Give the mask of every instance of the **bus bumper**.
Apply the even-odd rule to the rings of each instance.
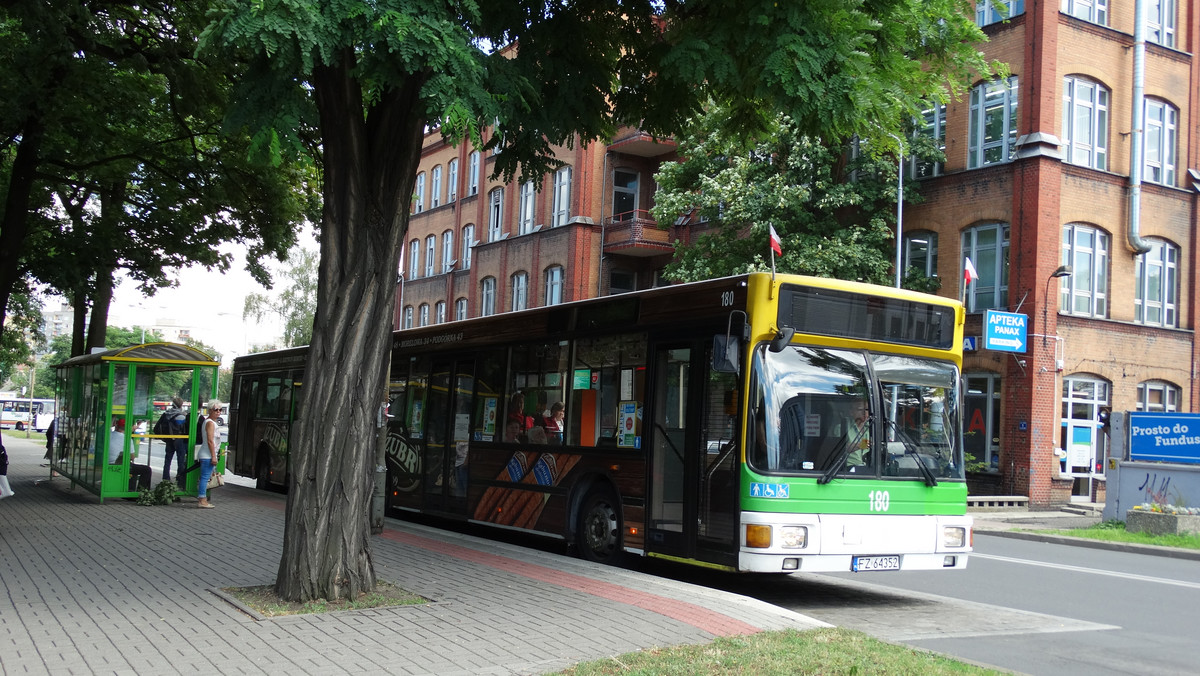
[[[969,516],[918,516],[743,513],[738,569],[745,572],[786,573],[797,572],[869,572],[893,570],[940,570],[965,568],[971,551],[973,519]],[[769,532],[769,540],[764,539],[764,532]]]

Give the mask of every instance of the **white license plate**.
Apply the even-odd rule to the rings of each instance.
[[[852,571],[858,572],[886,570],[900,570],[900,556],[860,556],[852,558]]]

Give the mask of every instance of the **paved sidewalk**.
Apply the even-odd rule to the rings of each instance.
[[[215,493],[213,510],[197,510],[193,501],[149,508],[119,499],[100,504],[96,497],[61,478],[34,484],[49,475],[40,465],[44,447],[6,435],[13,496],[0,502],[0,673],[229,674],[539,674],[563,669],[573,664],[642,649],[707,642],[716,637],[792,627],[803,630],[826,624],[754,599],[630,571],[389,519],[384,533],[371,543],[378,577],[433,600],[423,605],[255,620],[211,592],[214,588],[272,583],[282,550],[284,498],[231,484]]]

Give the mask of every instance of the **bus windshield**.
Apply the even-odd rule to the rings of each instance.
[[[849,478],[891,477],[924,481],[932,486],[939,479],[963,479],[963,467],[958,405],[958,369],[950,362],[908,356],[794,345],[774,354],[763,345],[754,353],[750,417],[753,422],[748,431],[748,459],[756,471],[772,474],[816,474]]]

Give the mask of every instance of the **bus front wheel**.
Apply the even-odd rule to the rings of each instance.
[[[595,562],[612,564],[617,561],[621,552],[621,523],[619,506],[614,495],[609,490],[597,489],[588,493],[581,506],[576,537],[577,548],[581,558]]]
[[[23,421],[18,421],[15,426],[16,431],[24,431],[25,429],[25,425]]]

